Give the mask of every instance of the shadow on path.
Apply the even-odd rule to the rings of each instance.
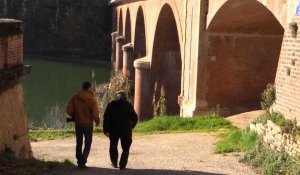
[[[80,170],[76,168],[71,168],[57,171],[49,173],[43,174],[46,175],[224,175],[222,174],[210,173],[197,171],[181,170],[170,170],[150,169],[128,169],[121,171],[117,169],[98,168],[94,167],[90,167],[90,168],[84,170]]]

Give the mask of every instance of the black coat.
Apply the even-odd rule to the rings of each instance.
[[[134,127],[136,126],[138,119],[138,117],[131,104],[125,99],[121,99],[119,100],[115,100],[109,103],[104,113],[103,130],[104,133],[116,133],[120,132],[124,133],[131,132]]]

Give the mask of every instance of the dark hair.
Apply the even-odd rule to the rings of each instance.
[[[84,82],[82,85],[82,89],[87,90],[91,87],[91,83],[89,82]]]

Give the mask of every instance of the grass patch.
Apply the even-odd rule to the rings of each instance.
[[[300,166],[299,162],[287,154],[286,153],[282,153],[276,152],[262,146],[263,145],[259,145],[253,149],[252,150],[247,152],[243,158],[242,157],[241,162],[243,162],[249,164],[260,171],[261,174],[267,175],[284,174],[295,175],[299,175],[300,173]]]
[[[70,128],[72,129],[62,129],[58,130],[54,129],[44,130],[46,129],[41,129],[29,131],[29,137],[30,141],[36,142],[41,141],[51,140],[62,139],[70,137],[75,136],[75,128]],[[102,133],[102,129],[98,127],[95,127],[94,129],[94,133]]]
[[[253,149],[258,142],[258,137],[256,133],[252,132],[244,131],[237,129],[235,130],[231,130],[224,136],[223,134],[224,139],[222,141],[218,142],[215,148],[215,153],[226,153],[230,152],[247,151]]]
[[[140,134],[167,133],[174,132],[206,132],[217,131],[221,129],[225,129],[226,130],[235,128],[230,122],[223,118],[214,115],[212,116],[195,117],[189,118],[185,118],[177,116],[171,116],[155,117],[149,121],[138,123],[137,127],[134,130],[135,133]],[[39,141],[50,140],[61,139],[73,136],[75,136],[75,129],[49,130],[43,130],[43,129],[31,131],[29,132],[29,136],[30,140],[35,142]],[[94,129],[94,133],[102,133],[102,129],[98,127]]]
[[[25,160],[21,159],[18,159],[12,156],[12,154],[8,153],[0,153],[0,174],[11,175],[34,175],[39,174],[44,172],[48,172],[55,169],[66,168],[74,166],[72,162],[69,160],[65,160],[64,162],[52,161],[45,161],[34,159]]]
[[[204,131],[216,131],[220,129],[229,129],[233,128],[233,127],[230,122],[226,120],[223,118],[216,116],[207,116],[199,117],[185,118],[177,116],[164,116],[162,117],[155,117],[152,119],[148,121],[140,123],[137,126],[134,130],[134,132],[139,133],[149,134],[154,133],[178,132]]]
[[[75,136],[75,131],[70,129],[60,130],[44,130],[41,129],[37,130],[29,131],[29,137],[30,141],[36,142],[39,141],[50,140],[61,139],[73,136],[74,134]]]

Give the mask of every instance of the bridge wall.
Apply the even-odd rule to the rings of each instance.
[[[131,20],[131,40],[134,47],[136,16],[138,8],[142,7],[145,19],[146,43],[146,56],[143,61],[148,60],[152,71],[156,69],[153,66],[156,30],[161,9],[167,4],[171,7],[175,18],[179,42],[182,65],[181,74],[181,92],[178,96],[178,102],[181,108],[180,113],[183,117],[213,112],[219,112],[225,116],[240,112],[244,112],[259,108],[260,94],[268,83],[276,82],[278,93],[277,102],[274,108],[279,110],[291,118],[299,114],[299,99],[293,97],[298,95],[297,75],[298,45],[298,39],[290,36],[289,24],[293,21],[299,22],[299,17],[295,17],[295,9],[299,2],[292,0],[202,0],[162,0],[150,1],[130,0],[115,5],[118,21],[122,13],[122,26],[126,26],[126,13],[129,8]],[[290,70],[291,75],[286,75],[286,69]],[[124,36],[125,29],[122,30]]]
[[[120,20],[122,15],[122,26],[126,26],[126,12],[129,8],[131,20],[131,40],[134,47],[137,13],[139,7],[142,7],[144,13],[145,19],[146,43],[146,58],[151,62],[156,58],[153,58],[154,43],[158,20],[162,9],[166,4],[170,6],[175,18],[180,47],[180,52],[182,61],[182,69],[181,90],[181,94],[173,94],[177,97],[181,107],[181,115],[192,116],[196,107],[197,69],[198,54],[199,36],[200,8],[200,2],[196,0],[192,1],[172,0],[160,0],[158,1],[140,1],[128,3],[125,3],[116,7],[117,15],[117,19]],[[123,29],[123,35],[125,35],[125,29]]]
[[[284,37],[282,48],[277,71],[275,84],[276,86],[276,93],[277,97],[275,105],[273,110],[279,111],[284,114],[287,118],[292,119],[297,119],[299,126],[300,122],[300,48],[300,42],[299,29],[296,37],[292,36],[291,30],[287,25],[286,30]],[[293,21],[297,23],[300,28],[300,16],[293,17]]]

